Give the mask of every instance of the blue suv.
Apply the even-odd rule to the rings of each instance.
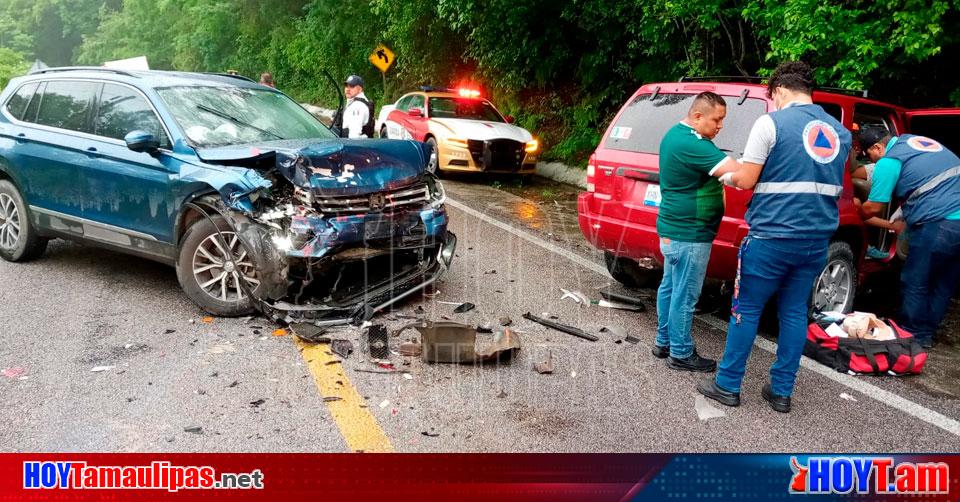
[[[425,170],[432,152],[423,143],[397,140],[348,140],[339,138],[285,94],[238,76],[155,71],[130,71],[77,67],[46,69],[12,80],[0,97],[0,258],[17,263],[41,256],[50,238],[73,239],[174,265],[180,285],[188,296],[205,311],[220,316],[243,315],[259,310],[284,321],[329,325],[364,320],[401,298],[431,286],[452,262],[457,238],[447,230],[444,189],[439,181]]]

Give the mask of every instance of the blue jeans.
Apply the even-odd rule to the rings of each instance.
[[[806,338],[810,297],[816,279],[826,264],[828,241],[820,239],[761,239],[748,236],[740,246],[738,273],[734,294],[732,312],[724,353],[718,367],[716,384],[727,391],[739,393],[747,361],[752,349],[761,315],[768,300],[775,294],[779,294],[778,306],[780,325],[776,360],[769,371],[773,394],[791,397]]]
[[[691,356],[694,350],[694,342],[690,333],[695,307],[701,293],[712,246],[712,242],[682,242],[660,238],[660,248],[664,258],[664,272],[657,299],[658,327],[656,345],[663,347],[670,346],[670,356],[676,358],[685,358]]]
[[[951,298],[960,280],[960,221],[942,220],[910,228],[909,252],[901,274],[901,290],[902,300],[900,318],[902,327],[908,331],[921,343],[932,343],[933,337],[945,315]]]

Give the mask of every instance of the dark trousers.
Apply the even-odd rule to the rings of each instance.
[[[901,274],[901,287],[902,301],[899,319],[903,328],[912,333],[919,343],[932,344],[933,337],[945,315],[951,298],[960,280],[960,220],[941,220],[909,228],[909,252]]]

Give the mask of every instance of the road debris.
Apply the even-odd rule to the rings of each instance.
[[[442,363],[467,364],[510,360],[520,348],[519,337],[509,329],[495,336],[491,345],[482,350],[476,349],[476,329],[471,326],[451,321],[424,321],[422,322],[409,324],[400,328],[397,333],[409,328],[415,328],[420,332],[422,343],[422,361],[429,363]]]
[[[277,337],[287,336],[288,334],[287,330],[282,328],[278,328],[272,332],[272,336]]]
[[[598,341],[600,338],[595,335],[586,332],[578,328],[551,321],[534,315],[528,312],[522,316],[526,319],[562,332],[588,340],[593,341]]]
[[[506,398],[508,395],[502,388],[496,396],[498,398]]]
[[[645,311],[646,307],[641,298],[618,293],[607,290],[601,290],[600,293],[603,298],[612,302],[616,302],[631,305],[638,307],[640,311]]]
[[[403,342],[399,347],[399,351],[400,355],[405,356],[420,356],[422,353],[422,346],[420,343],[412,342]]]
[[[540,374],[552,374],[554,371],[554,365],[552,357],[552,351],[548,351],[548,356],[547,360],[535,363],[533,368]]]
[[[201,435],[203,434],[203,428],[200,426],[190,426],[183,428],[184,432]]]
[[[387,359],[390,353],[389,349],[388,334],[386,326],[380,324],[376,324],[369,327],[367,331],[368,339],[368,351],[370,356],[375,359]]]
[[[461,304],[456,308],[454,309],[454,313],[464,313],[474,309],[475,305],[471,303],[467,302]]]
[[[499,322],[501,326],[508,326],[512,325],[513,321],[510,317],[504,316],[499,319]]]
[[[210,324],[214,322],[214,318],[210,316],[206,316],[201,319],[201,322],[206,324]]]
[[[331,351],[339,356],[344,359],[347,359],[352,353],[354,349],[351,341],[343,339],[335,339],[331,341]]]
[[[176,332],[176,330],[172,329],[166,329],[163,334],[171,334]]]
[[[589,305],[591,301],[586,295],[579,291],[571,291],[561,288],[560,287],[560,291],[564,294],[561,296],[561,300],[569,298],[573,299],[579,306]]]
[[[854,402],[855,402],[859,401],[856,398],[849,394],[845,393],[840,393],[840,398]]]
[[[266,400],[262,398],[256,400],[249,403],[251,407],[256,408],[257,408],[265,403],[267,401]]]
[[[629,343],[634,344],[638,344],[640,341],[640,339],[632,335],[628,335],[624,340]]]
[[[321,336],[327,331],[324,329],[310,323],[296,323],[288,325],[288,327],[293,334],[299,339],[305,342],[314,344],[319,343],[330,343],[331,341],[330,337]]]
[[[389,406],[390,402],[389,400],[384,400],[377,406],[382,409],[387,408],[385,407]]]
[[[413,376],[409,373],[404,373],[403,375],[405,379],[409,380],[413,380]]]
[[[493,333],[493,327],[491,323],[487,322],[485,323],[477,326],[476,329],[477,332],[480,333],[488,334]]]
[[[212,346],[208,349],[208,354],[217,354],[232,353],[236,351],[235,346],[228,344],[220,344]]]
[[[236,385],[239,385],[239,381],[238,381],[235,380],[226,387],[231,388],[238,386]]]
[[[108,371],[114,368],[116,366],[110,365],[108,366],[96,366],[94,367],[89,371],[94,372],[103,372]]]
[[[699,420],[704,421],[715,418],[720,418],[726,416],[726,413],[722,410],[714,406],[708,402],[707,398],[701,395],[697,395],[695,399],[695,408]]]
[[[13,379],[20,378],[26,374],[26,370],[21,367],[13,367],[9,368],[6,368],[1,371],[0,372],[3,376]]]
[[[323,397],[323,402],[329,402],[342,401],[342,398],[338,396],[327,396]]]
[[[640,307],[630,304],[623,303],[610,301],[606,300],[600,300],[598,301],[592,301],[591,304],[601,307],[610,308],[640,312],[645,310],[644,307]]]
[[[434,432],[430,432],[424,431],[420,433],[423,434],[421,435],[428,437],[439,437],[440,435],[441,434]]]

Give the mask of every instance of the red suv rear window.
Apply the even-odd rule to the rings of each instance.
[[[635,97],[626,107],[613,127],[604,146],[609,149],[641,153],[658,153],[660,143],[667,130],[685,117],[695,94],[678,94],[662,93],[651,99],[653,94],[642,94]],[[767,112],[767,102],[761,99],[749,98],[738,105],[739,97],[724,97],[727,102],[727,114],[722,130],[714,140],[717,146],[735,158],[741,157],[750,131],[757,118]]]

